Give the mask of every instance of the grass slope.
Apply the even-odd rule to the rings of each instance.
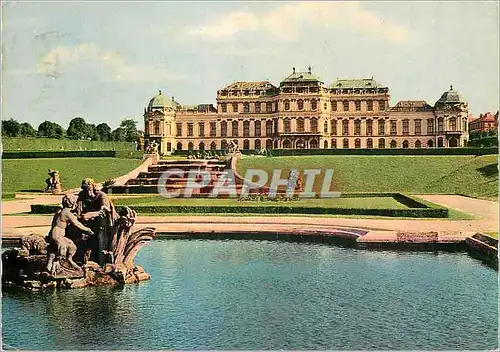
[[[103,158],[52,158],[50,159],[17,159],[2,160],[2,198],[9,197],[9,193],[26,190],[43,190],[45,186],[45,179],[48,178],[47,172],[49,168],[55,169],[59,171],[63,188],[65,190],[80,186],[82,178],[90,177],[99,182],[103,181],[123,175],[140,165],[142,161],[133,159]]]
[[[420,193],[454,193],[483,198],[494,199],[498,196],[498,155],[487,155],[478,157],[470,156],[302,156],[269,158],[253,156],[245,157],[239,160],[237,167],[239,173],[244,176],[247,169],[252,168],[264,169],[271,175],[273,169],[282,169],[282,177],[286,177],[290,169],[323,169],[332,168],[334,172],[331,190],[346,192],[397,192]],[[321,187],[322,177],[318,176],[313,188],[317,193]]]

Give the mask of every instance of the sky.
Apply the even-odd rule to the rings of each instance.
[[[304,71],[309,66],[328,86],[338,78],[373,78],[390,89],[392,106],[400,100],[425,100],[432,105],[452,85],[469,103],[470,114],[476,114],[499,109],[499,11],[497,2],[237,2],[3,2],[2,118],[31,123],[35,128],[45,120],[57,122],[66,128],[73,117],[80,116],[90,123],[106,122],[115,129],[124,118],[133,118],[143,127],[142,114],[150,99],[160,90],[182,104],[216,103],[216,91],[233,82],[269,80],[276,85],[291,73],[293,67]]]

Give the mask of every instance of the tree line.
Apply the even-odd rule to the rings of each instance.
[[[75,117],[70,122],[67,130],[55,122],[47,121],[42,122],[36,131],[28,122],[21,123],[13,119],[5,120],[1,120],[1,132],[3,137],[41,137],[61,139],[64,138],[79,140],[110,141],[130,141],[128,142],[138,141],[140,131],[137,130],[137,121],[130,119],[125,119],[121,122],[119,127],[114,130],[106,123],[101,123],[97,125],[88,123],[81,117]]]

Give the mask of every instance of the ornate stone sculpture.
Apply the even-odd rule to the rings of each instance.
[[[150,242],[155,236],[155,228],[144,228],[137,231],[131,231],[135,221],[136,213],[127,206],[117,214],[114,206],[105,193],[96,190],[92,180],[85,179],[79,197],[72,195],[65,195],[61,205],[55,212],[50,232],[46,238],[49,243],[48,250],[45,250],[46,244],[43,238],[35,235],[25,236],[21,241],[22,249],[16,248],[5,251],[2,255],[3,272],[2,277],[3,287],[15,286],[31,290],[37,290],[49,288],[72,288],[101,285],[113,285],[137,282],[151,278],[142,268],[134,263],[134,259],[140,248]],[[97,257],[100,262],[89,260]]]
[[[58,171],[50,169],[49,169],[48,173],[50,177],[49,178],[45,180],[47,186],[46,187],[44,191],[50,193],[57,194],[61,194],[62,192],[62,186],[60,180]]]
[[[228,145],[228,153],[233,154],[240,153],[240,150],[238,144],[237,145],[234,141],[230,141]]]

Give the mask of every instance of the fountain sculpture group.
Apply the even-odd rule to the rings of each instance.
[[[136,213],[127,207],[117,213],[114,205],[105,193],[96,189],[93,179],[84,179],[82,183],[82,189],[78,196],[71,194],[64,195],[60,206],[56,209],[49,234],[45,238],[35,235],[22,237],[20,248],[9,249],[2,254],[2,263],[3,267],[2,282],[3,286],[16,286],[31,290],[38,290],[48,288],[72,288],[102,285],[115,285],[139,282],[151,278],[142,268],[134,263],[134,259],[139,249],[150,242],[155,236],[155,228],[145,228],[132,232],[132,228],[135,222]]]

